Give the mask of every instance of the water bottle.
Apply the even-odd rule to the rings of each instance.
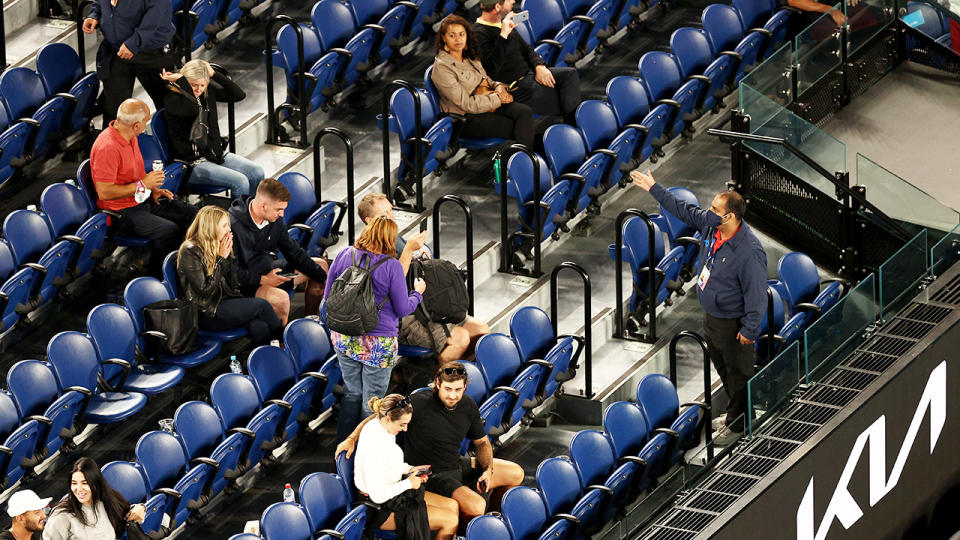
[[[294,491],[289,483],[284,485],[283,494],[283,502],[295,502],[295,496]]]
[[[242,367],[240,363],[237,359],[236,355],[231,355],[230,360],[230,368],[233,373],[242,374]]]

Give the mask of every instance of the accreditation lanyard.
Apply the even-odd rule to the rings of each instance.
[[[697,280],[698,287],[702,290],[705,289],[710,277],[715,257],[715,253],[713,248],[716,241],[715,235],[713,235],[709,244],[705,258],[704,264]]]

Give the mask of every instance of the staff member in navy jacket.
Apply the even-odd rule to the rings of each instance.
[[[741,195],[733,191],[722,191],[715,196],[708,211],[677,199],[650,175],[635,171],[630,174],[634,184],[649,192],[666,210],[700,232],[705,244],[700,254],[697,288],[698,297],[705,312],[703,326],[709,353],[729,398],[726,416],[730,421],[729,428],[713,438],[717,444],[728,444],[744,429],[743,423],[733,421],[746,412],[748,379],[754,374],[753,345],[759,335],[761,322],[766,312],[767,258],[761,243],[743,220],[747,205]],[[722,428],[722,422],[715,422],[715,427]]]
[[[123,101],[132,97],[134,78],[138,80],[151,98],[156,108],[162,108],[166,84],[160,77],[162,69],[173,70],[173,59],[167,49],[175,30],[172,21],[172,5],[170,0],[95,0],[82,24],[82,31],[91,35],[99,26],[104,38],[97,52],[96,69],[98,79],[103,82],[103,124],[104,130],[115,117],[117,109]]]

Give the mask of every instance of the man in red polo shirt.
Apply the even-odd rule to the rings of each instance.
[[[163,171],[146,173],[136,137],[144,131],[150,116],[149,107],[142,101],[128,98],[118,109],[116,119],[98,136],[91,149],[90,165],[99,208],[116,212],[122,217],[117,224],[119,234],[150,238],[154,244],[154,252],[151,258],[151,274],[159,276],[163,259],[168,253],[177,249],[184,237],[185,231],[197,213],[197,208],[174,198],[173,193],[161,187],[164,177]],[[145,198],[142,202],[136,202],[138,189]]]

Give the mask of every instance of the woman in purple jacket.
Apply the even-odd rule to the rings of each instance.
[[[341,440],[355,428],[361,418],[372,414],[367,404],[371,397],[385,395],[393,366],[397,358],[399,320],[406,315],[412,314],[422,299],[426,284],[422,279],[416,279],[413,291],[408,291],[404,271],[396,256],[395,247],[398,231],[396,223],[387,217],[381,216],[372,220],[364,229],[352,248],[342,249],[328,271],[324,298],[328,297],[333,283],[351,265],[355,252],[358,262],[367,267],[387,258],[371,272],[374,296],[378,305],[386,299],[380,311],[377,327],[368,334],[360,336],[348,336],[331,331],[331,339],[343,374],[344,394],[340,407],[337,442]]]

